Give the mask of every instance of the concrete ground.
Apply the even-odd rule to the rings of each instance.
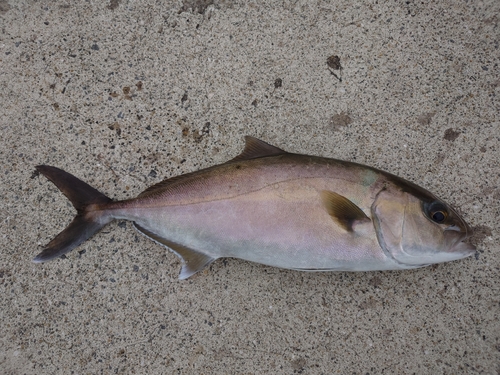
[[[256,1],[68,1],[0,0],[0,167],[0,239],[0,369],[6,374],[500,374],[499,218],[500,214],[500,79],[499,74],[500,2],[496,1],[281,1],[273,5]],[[135,232],[130,222],[115,222],[66,257],[46,264],[33,264],[31,260],[71,219],[75,212],[64,196],[46,179],[33,173],[35,165],[47,164],[66,169],[115,199],[130,198],[162,179],[226,161],[240,153],[246,133],[290,151],[346,159],[378,167],[418,183],[454,205],[477,231],[472,240],[479,248],[475,257],[412,271],[353,273],[306,273],[276,269],[234,259],[220,260],[189,280],[178,281],[180,262],[172,253]]]

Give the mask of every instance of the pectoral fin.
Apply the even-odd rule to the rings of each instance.
[[[328,213],[335,222],[347,231],[352,232],[353,230],[353,226],[358,223],[367,222],[371,221],[368,217],[359,207],[343,196],[331,191],[324,190],[321,193],[322,200]]]
[[[171,249],[182,259],[183,263],[179,278],[179,279],[183,280],[202,270],[216,259],[207,255],[187,247],[168,240],[142,227],[134,222],[135,227],[144,234],[157,242],[166,246]]]

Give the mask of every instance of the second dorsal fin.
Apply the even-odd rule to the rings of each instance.
[[[269,144],[263,141],[251,136],[245,136],[245,147],[242,153],[230,160],[230,162],[247,160],[254,159],[262,157],[274,156],[278,155],[287,154],[287,152],[275,146]]]

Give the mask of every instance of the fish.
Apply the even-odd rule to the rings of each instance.
[[[35,169],[52,182],[70,200],[77,212],[71,223],[60,233],[32,260],[36,263],[43,263],[62,256],[77,247],[115,219],[132,221],[136,229],[147,237],[169,249],[181,258],[182,264],[179,279],[187,279],[220,258],[230,257],[280,268],[307,271],[378,271],[412,269],[468,257],[475,253],[475,246],[464,241],[472,235],[472,229],[452,207],[422,187],[385,171],[352,162],[288,152],[251,136],[246,136],[244,152],[225,163],[166,179],[146,189],[135,198],[115,201],[69,173],[53,166],[39,165]]]

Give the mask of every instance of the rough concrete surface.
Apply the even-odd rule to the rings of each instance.
[[[499,218],[500,214],[500,79],[499,75],[500,7],[499,1],[277,1],[67,1],[1,0],[0,7],[1,246],[0,259],[0,373],[9,374],[500,374]],[[30,261],[71,219],[75,212],[64,196],[46,179],[33,173],[35,165],[47,164],[66,169],[115,199],[132,197],[161,179],[226,161],[241,152],[245,134],[256,136],[287,150],[355,161],[381,168],[418,183],[457,207],[477,232],[472,240],[479,247],[475,257],[412,271],[355,273],[306,273],[282,270],[232,259],[220,260],[185,282],[177,279],[180,263],[176,256],[134,231],[130,222],[114,222],[65,258],[41,265]]]

